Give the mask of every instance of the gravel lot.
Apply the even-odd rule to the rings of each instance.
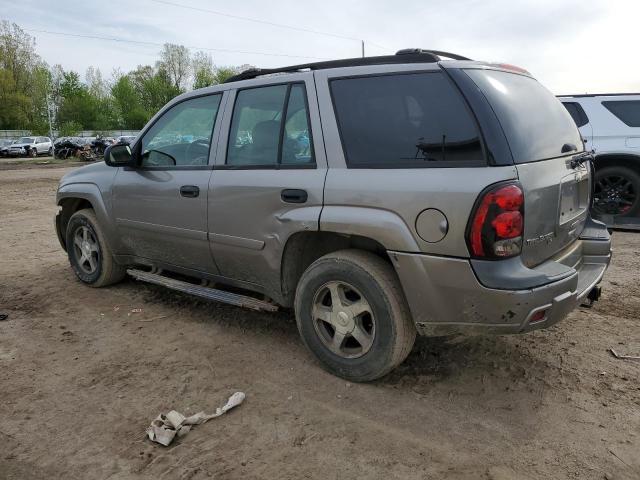
[[[169,479],[236,478],[285,479],[313,478],[450,479],[640,479],[640,362],[615,359],[607,350],[611,347],[624,354],[640,355],[640,233],[614,233],[615,260],[603,284],[603,298],[592,310],[580,309],[554,328],[521,336],[420,339],[408,360],[388,377],[371,384],[349,384],[322,371],[299,341],[292,313],[265,314],[202,301],[130,280],[100,291],[82,286],[74,277],[52,228],[56,183],[69,168],[0,168],[0,313],[10,314],[0,325],[0,479],[116,479],[139,478]],[[246,392],[247,400],[238,409],[198,427],[167,449],[144,439],[144,429],[157,414],[172,409],[190,413],[213,410],[237,389]]]

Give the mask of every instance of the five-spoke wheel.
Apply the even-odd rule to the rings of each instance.
[[[369,381],[383,376],[402,362],[410,352],[415,339],[416,331],[397,276],[390,262],[370,252],[355,250],[343,250],[323,256],[310,265],[303,274],[297,286],[295,301],[295,309],[298,328],[304,343],[319,360],[324,368],[334,374],[353,381]]]
[[[75,229],[73,244],[78,265],[82,270],[88,274],[91,274],[97,271],[99,259],[99,246],[94,234],[89,229],[87,226],[82,225]]]
[[[116,263],[113,257],[111,249],[106,238],[103,233],[93,209],[83,209],[74,213],[69,220],[66,228],[65,243],[70,263],[77,277],[83,282],[94,287],[102,287],[116,282],[124,278],[126,272],[124,267]]]
[[[345,282],[331,281],[320,288],[314,297],[313,303],[312,316],[317,334],[324,345],[334,353],[345,358],[355,358],[366,354],[371,348],[375,335],[375,319],[370,304],[356,288]]]

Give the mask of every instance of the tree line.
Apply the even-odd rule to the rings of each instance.
[[[51,67],[37,54],[35,39],[14,23],[0,21],[0,129],[30,130],[34,135],[46,135],[49,131],[49,121],[61,136],[71,136],[82,130],[104,131],[117,129],[138,130],[165,104],[174,97],[188,90],[200,88],[221,83],[234,74],[249,67],[219,67],[214,65],[211,55],[200,51],[193,53],[186,47],[168,43],[164,45],[154,65],[141,65],[126,74],[115,68],[110,78],[106,79],[98,68],[88,67],[83,81],[77,72],[65,69],[58,63]]]

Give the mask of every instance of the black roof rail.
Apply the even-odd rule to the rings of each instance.
[[[636,96],[640,95],[640,92],[632,93],[627,93],[621,92],[623,93],[604,93],[582,94],[569,94],[555,95],[558,97],[563,97],[583,98],[589,97],[612,96]]]
[[[472,59],[456,54],[442,51],[434,50],[428,50],[416,48],[409,48],[407,49],[402,49],[396,52],[396,55],[421,54],[430,54],[435,55],[439,57],[444,57],[456,60],[470,60]]]
[[[268,69],[254,68],[246,70],[227,79],[224,83],[228,83],[255,78],[259,76],[280,73],[289,73],[298,72],[304,70],[316,70],[345,67],[413,63],[434,63],[441,60],[441,56],[457,60],[469,60],[468,58],[458,55],[450,53],[432,50],[414,49],[406,49],[398,51],[395,55],[350,58],[309,63],[277,68]]]

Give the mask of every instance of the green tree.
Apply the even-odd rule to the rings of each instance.
[[[59,137],[67,137],[76,136],[83,130],[82,125],[74,121],[68,121],[61,124],[59,130]]]
[[[192,62],[192,66],[194,79],[193,84],[193,89],[197,89],[202,88],[216,84],[215,72],[211,55],[201,52],[195,52]]]
[[[191,72],[191,62],[189,49],[181,45],[166,43],[160,53],[160,60],[157,66],[157,71],[164,71],[170,82],[174,86],[176,90],[181,90],[185,89]]]
[[[220,67],[216,69],[214,74],[215,84],[219,84],[224,83],[228,79],[233,76],[239,73],[239,69],[235,67],[230,67]]]
[[[7,21],[0,21],[0,97],[2,101],[2,113],[0,113],[0,128],[9,129],[33,129],[39,132],[46,131],[47,117],[47,94],[49,89],[50,77],[46,63],[35,53],[35,40],[16,24],[12,24]]]
[[[0,70],[0,105],[3,105],[0,109],[0,129],[27,129],[30,127],[29,122],[28,113],[31,102],[27,95],[16,90],[14,77],[9,70],[4,68]]]
[[[113,98],[118,115],[119,125],[125,129],[141,129],[149,119],[149,115],[143,106],[139,95],[130,76],[126,75],[119,77],[115,82],[111,88],[111,94]]]

